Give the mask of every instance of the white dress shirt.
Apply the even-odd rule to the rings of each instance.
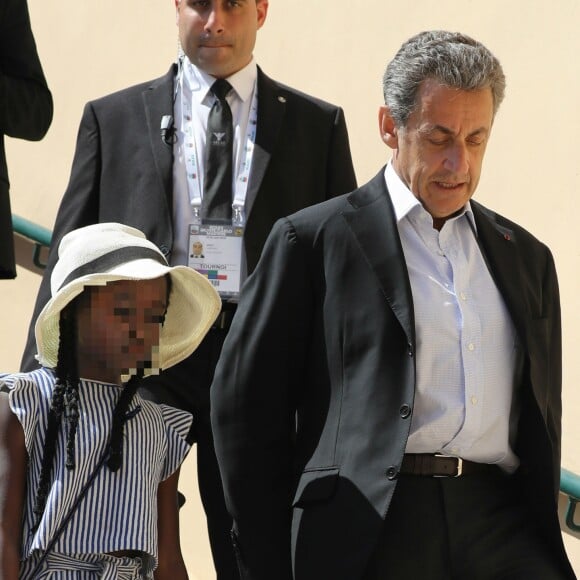
[[[191,116],[195,146],[200,190],[203,195],[205,169],[204,165],[207,122],[210,110],[216,98],[210,90],[211,86],[216,79],[199,69],[184,56],[182,75],[177,80],[174,105],[174,114],[176,133],[176,140],[173,147],[174,158],[173,167],[173,211],[174,245],[171,257],[171,265],[188,265],[188,240],[189,226],[194,218],[186,174],[185,157],[185,139],[183,117],[183,91],[191,90]],[[242,153],[240,145],[247,134],[250,111],[257,80],[257,65],[253,58],[248,65],[227,79],[233,89],[226,97],[232,113],[234,132],[234,142],[233,157],[234,161],[233,186],[238,175]]]
[[[415,316],[417,380],[411,430],[406,453],[441,453],[483,463],[499,464],[506,471],[513,472],[520,463],[513,451],[511,432],[517,421],[514,393],[521,370],[521,352],[514,327],[502,297],[493,280],[477,242],[475,222],[469,201],[459,215],[446,221],[440,231],[434,229],[431,216],[401,180],[390,163],[385,170],[386,183],[393,203],[411,285]]]

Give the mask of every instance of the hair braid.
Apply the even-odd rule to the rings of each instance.
[[[71,385],[71,365],[76,376],[76,321],[73,308],[67,315],[61,314],[59,325],[60,334],[56,372],[56,380],[52,396],[47,422],[47,430],[45,436],[40,475],[33,511],[35,518],[32,530],[36,530],[40,523],[46,504],[51,483],[51,478],[57,446],[57,442],[63,414],[68,404],[68,399],[74,399],[76,404],[76,421],[78,425],[78,377],[75,378],[75,383]],[[70,439],[71,431],[69,426],[69,435],[67,443],[67,450],[70,446]],[[75,424],[72,435],[77,432]],[[74,441],[72,447],[74,454]]]
[[[66,464],[67,469],[74,469],[75,465],[75,442],[79,419],[79,404],[78,381],[74,383],[67,382],[65,395],[67,431]]]
[[[126,412],[135,395],[141,379],[143,376],[143,370],[139,369],[136,375],[132,376],[129,381],[125,384],[120,397],[114,409],[110,440],[110,454],[107,461],[107,465],[111,471],[115,472],[120,468],[122,461],[123,433],[125,424],[127,420]]]
[[[76,316],[72,315],[64,316],[63,327],[60,335],[65,337],[65,343],[71,346],[63,355],[63,367],[62,371],[65,381],[65,389],[64,396],[67,431],[66,452],[66,465],[67,469],[74,469],[75,465],[74,455],[76,434],[78,426],[79,416],[79,385],[80,381],[78,373],[78,363],[76,354],[77,332]]]

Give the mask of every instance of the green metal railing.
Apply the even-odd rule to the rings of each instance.
[[[33,260],[35,265],[39,268],[43,269],[47,266],[41,263],[39,258],[42,247],[49,247],[51,242],[52,232],[49,230],[19,216],[12,214],[12,220],[14,231],[20,235],[32,241],[35,246]],[[568,496],[568,505],[566,513],[565,520],[567,527],[574,532],[580,532],[580,523],[575,523],[575,517],[576,509],[580,501],[580,476],[566,469],[561,468],[561,477],[560,490],[563,494]]]
[[[574,473],[563,468],[561,468],[561,474],[560,491],[564,494],[568,496],[568,505],[565,518],[566,525],[574,532],[580,532],[580,523],[575,523],[575,512],[577,507],[580,502],[580,477]]]
[[[46,265],[40,261],[40,254],[43,247],[47,248],[50,246],[52,235],[51,231],[28,220],[12,213],[12,221],[14,232],[26,238],[34,243],[33,260],[34,265],[41,269],[45,269]]]

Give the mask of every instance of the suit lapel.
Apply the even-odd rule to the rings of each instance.
[[[414,345],[414,321],[411,289],[393,209],[384,179],[382,170],[373,180],[348,196],[349,206],[343,212],[343,216],[359,245],[365,260],[374,271],[386,299],[410,340]],[[498,222],[495,214],[472,200],[471,202],[477,228],[477,238],[490,272],[506,304],[523,345],[527,348],[527,326],[529,307],[522,292],[522,279],[518,246],[515,233],[509,226]]]
[[[399,321],[411,344],[415,343],[414,321],[411,289],[395,218],[394,212],[384,179],[384,173],[382,170],[373,180],[347,197],[351,205],[343,212],[343,216],[359,245],[365,260],[374,271],[385,298]]]
[[[347,197],[351,205],[343,212],[343,216],[357,240],[365,259],[376,275],[385,297],[406,333],[408,337],[414,337],[414,325],[412,299],[410,285],[393,209],[384,179],[383,170],[373,180]],[[519,335],[525,345],[527,324],[527,306],[522,297],[522,285],[517,242],[513,229],[499,223],[493,214],[476,202],[471,201],[477,227],[478,242],[481,248],[491,274],[505,301]]]
[[[513,230],[505,225],[498,224],[496,215],[472,200],[471,203],[477,228],[478,242],[488,265],[489,270],[504,300],[509,311],[520,338],[525,344],[527,340],[526,334],[528,316],[522,290],[523,286],[521,275],[517,241]]]
[[[256,139],[245,205],[246,213],[246,221],[250,214],[258,192],[260,188],[275,145],[277,141],[286,109],[286,97],[277,84],[263,73],[258,66],[257,88],[258,92],[258,118]]]
[[[163,77],[153,82],[143,93],[143,98],[148,130],[149,139],[155,164],[169,207],[173,206],[172,189],[173,148],[162,140],[160,130],[161,120],[164,115],[173,115],[173,98],[174,82],[176,71],[176,65],[172,65],[167,74]]]

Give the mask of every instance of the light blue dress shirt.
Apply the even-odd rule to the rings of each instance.
[[[411,432],[406,449],[406,453],[442,453],[478,462],[496,464],[511,473],[520,463],[513,450],[512,432],[517,421],[516,388],[521,371],[521,351],[510,315],[489,271],[477,242],[475,222],[469,201],[460,215],[446,221],[440,232],[433,228],[432,218],[398,176],[390,162],[385,171],[386,182],[394,206],[399,233],[409,274],[414,306],[417,353],[416,359],[417,377]]]

